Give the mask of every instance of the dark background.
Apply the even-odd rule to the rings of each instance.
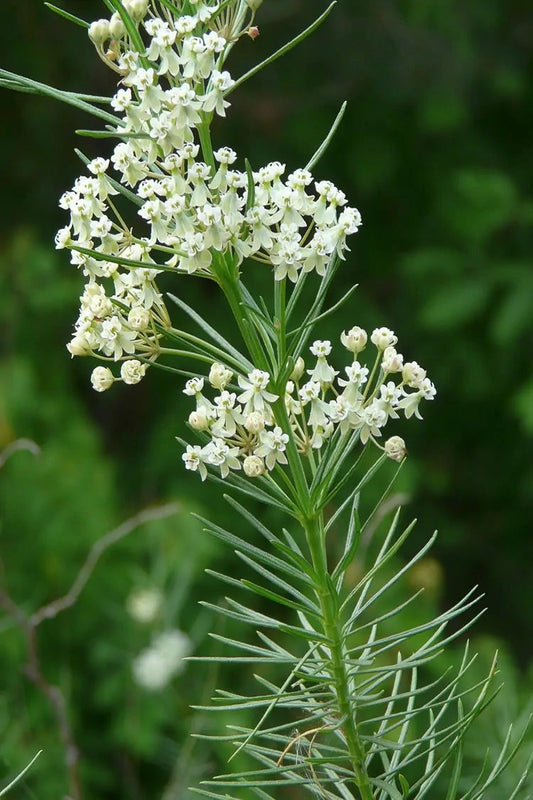
[[[441,535],[433,552],[435,603],[453,603],[474,584],[481,586],[489,610],[475,630],[497,638],[524,676],[533,656],[532,571],[533,303],[533,147],[533,7],[524,0],[341,0],[321,29],[305,43],[235,92],[228,118],[215,126],[215,142],[232,146],[258,166],[276,158],[292,168],[305,164],[328,130],[344,98],[349,106],[332,146],[314,171],[317,178],[331,178],[361,210],[364,222],[332,293],[337,299],[355,282],[360,285],[350,305],[325,325],[319,338],[334,338],[343,327],[388,325],[398,332],[402,353],[426,366],[439,391],[435,402],[426,406],[424,423],[405,425],[410,456],[398,488],[409,497],[408,515],[421,519],[413,548],[437,527]],[[174,436],[183,434],[187,407],[175,382],[155,370],[138,388],[123,387],[99,397],[89,389],[90,363],[71,360],[65,348],[76,313],[81,280],[53,245],[54,231],[66,222],[56,200],[82,170],[74,146],[89,154],[106,153],[105,144],[75,137],[72,130],[92,125],[82,114],[42,98],[0,92],[0,142],[2,185],[0,202],[0,450],[18,437],[30,437],[43,449],[38,460],[26,453],[14,456],[0,474],[2,552],[10,593],[29,611],[67,588],[91,543],[127,515],[148,504],[178,497],[184,509],[177,523],[160,523],[107,556],[80,605],[42,639],[43,657],[52,678],[68,687],[74,707],[88,686],[94,699],[72,713],[90,762],[89,797],[144,797],[140,785],[162,786],[190,725],[186,710],[190,696],[174,699],[174,706],[138,696],[133,685],[123,694],[129,660],[148,636],[123,622],[124,599],[132,585],[155,582],[170,596],[184,581],[193,588],[187,598],[169,602],[168,623],[189,630],[201,596],[218,593],[201,573],[206,564],[231,558],[203,539],[188,514],[189,508],[214,507],[221,520],[231,515],[183,470]],[[1,66],[59,87],[106,94],[113,90],[113,77],[101,64],[82,29],[68,24],[35,0],[4,0],[0,38]],[[6,621],[4,640],[5,773],[19,768],[47,725],[48,708],[39,706],[19,670],[24,658],[19,635]],[[258,16],[261,38],[241,41],[228,66],[234,78],[311,22],[325,7],[315,0],[266,0]],[[190,285],[183,290],[222,330],[227,327],[225,310],[203,286]],[[68,10],[90,20],[105,15],[105,6],[95,0],[69,0]],[[41,797],[58,796],[53,779],[44,764]]]

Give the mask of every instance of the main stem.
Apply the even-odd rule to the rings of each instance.
[[[303,522],[319,587],[317,592],[321,610],[324,630],[329,642],[333,688],[336,695],[338,708],[342,722],[342,728],[346,741],[354,774],[354,781],[359,791],[361,800],[373,800],[373,789],[364,762],[365,752],[357,730],[356,717],[350,695],[349,675],[346,667],[342,633],[338,610],[338,595],[328,569],[323,516],[321,511],[320,514]]]

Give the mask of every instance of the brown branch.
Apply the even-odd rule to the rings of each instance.
[[[39,455],[41,451],[40,447],[32,440],[24,438],[20,438],[12,442],[4,448],[4,449],[0,454],[0,469],[4,466],[11,456],[16,452],[24,450],[31,452],[35,456]]]
[[[69,608],[75,604],[90,578],[99,559],[107,549],[125,537],[135,529],[148,522],[168,517],[176,513],[180,507],[178,503],[170,503],[163,506],[143,510],[95,542],[69,591],[62,597],[57,599],[42,607],[32,615],[31,622],[36,626],[46,619],[51,619],[61,612]]]
[[[65,698],[60,688],[51,684],[44,675],[40,663],[37,632],[38,627],[44,620],[55,618],[58,614],[74,605],[88,582],[100,558],[105,551],[140,526],[148,522],[168,517],[177,512],[180,507],[178,503],[170,503],[156,508],[143,510],[95,542],[70,589],[64,596],[43,606],[31,616],[27,616],[12,599],[6,589],[0,586],[0,604],[22,632],[25,638],[27,662],[23,670],[25,675],[42,693],[47,699],[53,711],[64,747],[70,797],[66,800],[82,800],[82,790],[79,775],[79,752],[70,723]],[[16,449],[23,449],[29,440],[18,440]],[[0,463],[0,468],[9,456],[5,450],[0,456],[5,458]],[[0,572],[3,584],[3,569],[0,561]]]

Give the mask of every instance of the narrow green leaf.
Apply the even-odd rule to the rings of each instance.
[[[461,737],[456,750],[453,768],[445,800],[456,800],[462,771],[463,757],[463,741]],[[464,715],[462,702],[459,699],[458,704],[458,718],[461,723],[463,721]]]
[[[44,5],[53,12],[64,18],[69,21],[79,26],[87,29],[90,27],[89,23],[82,19],[54,5],[49,2],[45,2]]]
[[[248,159],[245,159],[245,163],[247,178],[247,192],[246,213],[254,206],[255,202],[255,185],[252,168],[250,163]]]
[[[305,167],[307,170],[312,171],[314,167],[318,162],[329,146],[341,122],[347,107],[347,102],[344,101],[331,127],[329,132],[320,146]]]
[[[43,750],[39,750],[33,758],[19,774],[5,787],[0,791],[0,797],[4,796],[8,792],[14,787],[32,766],[41,754]]]
[[[238,361],[243,364],[245,370],[250,372],[253,368],[253,364],[249,361],[229,342],[216,330],[210,325],[191,307],[181,299],[170,293],[166,295],[194,321],[204,332],[207,336],[218,344],[222,344],[227,351]]]
[[[236,80],[231,90],[232,92],[239,86],[266,66],[272,63],[303,41],[321,25],[329,15],[333,8],[337,4],[335,0],[312,24],[301,33],[266,59],[255,66],[246,73]]]

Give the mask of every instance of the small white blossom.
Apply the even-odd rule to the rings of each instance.
[[[365,348],[368,336],[365,330],[357,326],[355,326],[347,332],[343,332],[341,335],[341,343],[351,352],[357,354]]]
[[[255,455],[265,457],[266,465],[269,470],[273,469],[276,463],[286,464],[287,460],[285,453],[286,446],[289,440],[289,436],[283,432],[279,426],[275,426],[274,430],[264,430],[259,433],[261,445],[255,450]]]
[[[121,376],[124,383],[131,385],[139,383],[146,373],[147,365],[136,359],[132,359],[124,362],[121,366]]]
[[[400,436],[393,436],[386,441],[384,447],[385,454],[391,459],[400,462],[403,460],[407,453],[405,442]]]
[[[190,654],[192,647],[190,639],[180,630],[168,630],[155,636],[150,646],[141,652],[132,663],[133,676],[137,684],[143,688],[152,691],[157,691],[166,687],[172,678],[183,670],[185,665],[184,659]]]
[[[92,386],[95,391],[102,392],[110,388],[115,380],[113,374],[109,368],[101,366],[97,366],[92,372],[91,377]]]
[[[378,350],[384,351],[388,346],[393,346],[398,342],[397,337],[392,330],[385,327],[377,328],[372,332],[371,339],[372,343],[376,346]]]
[[[153,623],[161,610],[163,599],[161,592],[156,588],[137,588],[128,597],[126,605],[128,612],[135,621],[145,624]]]
[[[198,445],[190,446],[192,445],[187,445],[187,450],[182,456],[186,469],[192,471],[198,471],[203,482],[207,476],[207,469],[205,465],[206,457],[202,448]]]

